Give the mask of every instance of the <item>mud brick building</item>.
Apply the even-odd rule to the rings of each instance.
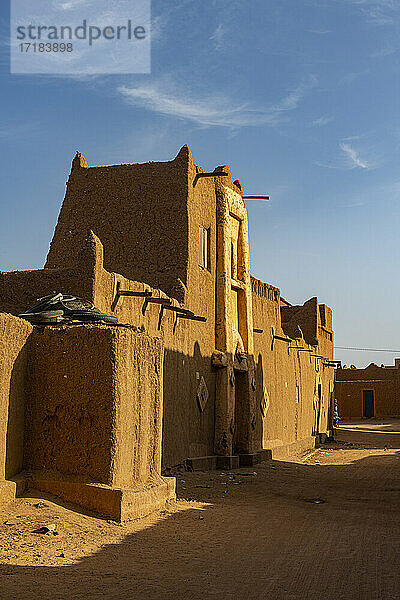
[[[145,515],[174,495],[174,479],[160,474],[180,464],[192,469],[231,468],[314,446],[316,441],[327,434],[333,397],[333,339],[331,310],[314,298],[296,307],[282,299],[279,289],[250,276],[247,215],[242,184],[233,180],[227,165],[206,173],[194,163],[190,149],[185,145],[171,162],[88,167],[81,153],[74,158],[66,193],[44,269],[0,274],[0,499],[8,500],[26,485],[45,490],[93,510],[119,518]],[[72,323],[40,327],[31,325],[15,316],[54,290],[91,300],[100,310],[118,317],[118,325]]]
[[[395,366],[378,366],[372,362],[366,369],[342,368],[336,370],[335,393],[339,415],[344,420],[355,420],[365,418],[383,418],[400,417],[400,359],[395,359]]]

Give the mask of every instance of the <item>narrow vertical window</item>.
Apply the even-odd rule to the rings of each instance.
[[[207,269],[209,268],[209,230],[201,225],[199,227],[199,263],[200,267]]]

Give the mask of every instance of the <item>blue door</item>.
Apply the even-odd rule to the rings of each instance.
[[[366,418],[370,418],[374,417],[374,391],[372,390],[364,390],[363,393],[363,416]]]

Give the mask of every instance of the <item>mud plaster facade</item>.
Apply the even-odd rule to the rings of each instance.
[[[313,298],[301,306],[292,306],[281,298],[279,290],[250,276],[247,215],[242,184],[232,179],[228,166],[217,167],[212,176],[201,176],[205,172],[194,163],[189,147],[185,146],[171,162],[95,167],[88,167],[83,156],[78,153],[73,162],[67,190],[44,270],[0,273],[0,310],[8,333],[1,338],[1,350],[9,356],[4,377],[0,420],[7,439],[9,379],[16,351],[22,352],[18,401],[24,408],[24,428],[17,452],[21,472],[32,472],[32,484],[102,512],[117,514],[143,514],[125,506],[121,499],[141,489],[142,497],[161,489],[158,502],[174,494],[170,478],[161,478],[161,470],[184,464],[192,468],[230,467],[251,464],[266,456],[312,445],[329,431],[329,415],[333,394],[333,339],[331,310]],[[98,308],[119,318],[119,325],[96,325],[32,327],[14,316],[54,289],[92,300]],[[206,257],[199,258],[199,236],[206,245]],[[0,462],[11,461],[2,444]]]
[[[335,398],[337,402],[339,417],[344,420],[356,420],[370,417],[385,418],[400,417],[400,359],[395,359],[395,366],[378,366],[372,362],[366,369],[346,368],[337,369],[335,379]]]

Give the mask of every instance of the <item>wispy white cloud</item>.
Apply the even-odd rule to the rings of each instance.
[[[374,168],[365,160],[361,159],[359,154],[354,147],[353,147],[348,143],[343,142],[339,144],[342,151],[343,151],[349,160],[353,168],[358,168],[367,169]]]
[[[87,0],[54,0],[53,5],[54,9],[57,10],[66,11],[73,10],[89,3],[88,2]]]
[[[309,80],[291,91],[278,103],[267,108],[259,108],[250,106],[248,102],[236,103],[228,95],[219,93],[205,95],[201,96],[193,91],[184,90],[171,81],[162,80],[146,84],[131,86],[121,86],[117,89],[127,102],[135,106],[160,114],[191,121],[202,126],[219,126],[235,128],[246,126],[275,125],[283,120],[286,113],[295,110],[300,102],[311,88],[316,86],[316,79],[312,76]]]
[[[208,38],[214,42],[215,49],[220,52],[224,47],[225,44],[226,28],[223,24],[220,23],[217,27],[213,33],[213,34]]]
[[[324,126],[328,124],[333,120],[332,117],[320,117],[315,119],[311,122],[311,126],[314,127],[319,127]]]
[[[311,33],[319,35],[324,35],[328,34],[332,32],[332,30],[328,29],[321,28],[319,29],[309,29],[308,31]]]
[[[399,50],[399,46],[386,46],[371,54],[371,58],[382,58],[396,54]]]
[[[347,204],[337,206],[339,207],[337,208],[358,208],[366,205],[368,203],[364,201],[357,201],[355,202],[351,202]]]
[[[298,104],[304,97],[309,90],[317,86],[317,81],[316,76],[310,75],[307,81],[301,84],[287,94],[287,95],[279,104],[275,106],[272,110],[278,113],[285,110],[292,110],[296,108]]]
[[[338,85],[348,84],[352,83],[360,78],[370,74],[372,68],[368,67],[364,69],[356,72],[350,72],[346,74],[338,81]]]
[[[349,2],[354,5],[359,7],[362,13],[367,19],[371,23],[375,25],[381,26],[393,24],[397,21],[400,14],[400,4],[398,0],[347,0],[346,3]]]
[[[352,6],[366,21],[372,25],[379,26],[392,25],[398,22],[400,14],[400,4],[399,0],[324,0],[324,3],[336,8],[344,9],[347,13]],[[316,6],[320,7],[322,0],[311,0]]]
[[[367,136],[355,136],[344,138],[338,144],[339,154],[336,150],[335,156],[331,159],[313,162],[317,166],[331,169],[348,170],[356,169],[369,170],[377,169],[383,162],[382,157],[378,158],[376,150],[377,143],[374,143],[375,136],[371,134],[369,141]]]
[[[347,170],[360,169],[368,171],[378,168],[384,163],[385,149],[382,145],[382,138],[374,132],[370,132],[360,136],[351,136],[338,141],[335,153],[332,157],[313,162],[316,166],[332,169]]]

